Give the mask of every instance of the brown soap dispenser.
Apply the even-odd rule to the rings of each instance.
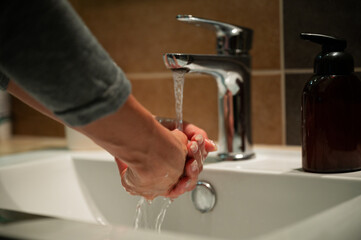
[[[304,33],[300,34],[301,39],[308,40],[322,45],[322,51],[316,56],[314,64],[314,74],[306,84],[303,90],[302,101],[302,166],[305,171],[321,173],[331,173],[353,171],[361,169],[361,82],[354,73],[354,64],[352,56],[344,51],[346,47],[346,40],[320,34]]]

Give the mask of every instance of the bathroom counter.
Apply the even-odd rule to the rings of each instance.
[[[11,154],[36,150],[51,149],[66,149],[66,138],[45,137],[25,136],[15,136],[10,139],[4,141],[0,141],[0,156],[3,156]]]
[[[167,220],[161,228],[166,232],[177,234],[195,234],[196,238],[213,237],[232,239],[250,239],[267,240],[291,239],[314,240],[323,234],[328,239],[352,239],[343,236],[360,236],[361,209],[357,207],[361,202],[361,171],[335,174],[316,174],[302,171],[300,147],[274,146],[265,146],[257,145],[255,149],[256,157],[251,160],[207,163],[199,179],[211,183],[217,192],[217,206],[210,214],[204,215],[195,211],[189,193],[182,196],[174,202],[167,212]],[[29,229],[42,229],[48,232],[49,228],[61,224],[64,228],[67,223],[58,221],[69,220],[78,221],[80,234],[87,234],[89,229],[99,228],[100,232],[112,232],[114,226],[130,229],[115,235],[127,239],[154,239],[141,236],[142,232],[132,232],[133,220],[138,198],[130,195],[121,187],[118,169],[112,156],[104,151],[71,151],[63,148],[22,152],[0,157],[0,208],[15,211],[45,216],[53,218],[29,223],[0,228],[0,233],[16,236],[23,227]],[[228,223],[226,227],[219,228],[224,221]],[[107,225],[102,229],[101,224]],[[73,223],[66,225],[73,227]],[[347,221],[347,226],[342,224]]]

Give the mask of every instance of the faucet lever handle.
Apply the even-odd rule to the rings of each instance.
[[[179,15],[175,18],[179,21],[188,23],[193,24],[200,27],[204,27],[212,30],[216,32],[217,40],[217,54],[222,55],[239,55],[242,53],[247,53],[251,49],[252,45],[252,40],[253,30],[247,28],[207,19],[199,18],[195,17],[191,15]]]

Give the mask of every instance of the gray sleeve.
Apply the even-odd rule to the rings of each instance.
[[[0,2],[0,72],[4,73],[2,78],[0,73],[0,84],[4,89],[8,83],[7,77],[13,80],[61,119],[71,126],[77,126],[84,125],[118,110],[126,100],[131,91],[131,86],[125,75],[100,45],[66,0],[39,0],[29,1],[13,0]]]

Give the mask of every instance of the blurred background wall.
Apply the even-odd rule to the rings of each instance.
[[[208,54],[215,53],[215,34],[208,30],[178,22],[174,17],[179,14],[189,14],[199,17],[221,21],[254,29],[253,47],[250,52],[252,56],[252,123],[254,144],[300,145],[300,104],[303,85],[312,74],[313,58],[320,51],[320,47],[298,39],[299,32],[312,32],[329,34],[345,38],[349,41],[348,51],[354,54],[356,67],[361,67],[361,3],[357,0],[305,0],[301,1],[287,0],[193,0],[174,1],[161,0],[69,0],[82,19],[119,66],[123,69],[132,83],[133,93],[139,101],[155,115],[170,117],[175,117],[172,74],[163,65],[162,54],[169,52]],[[213,139],[217,139],[217,94],[216,83],[211,77],[200,75],[186,75],[184,94],[184,119],[205,129]],[[63,126],[34,111],[16,99],[12,99],[12,109],[13,131],[14,135],[64,136]]]

